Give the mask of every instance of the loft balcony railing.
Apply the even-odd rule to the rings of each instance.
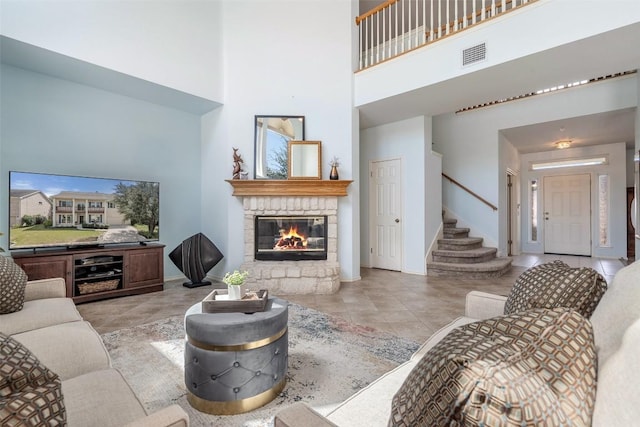
[[[359,70],[365,69],[436,41],[536,1],[537,0],[388,0],[355,19],[359,30]]]

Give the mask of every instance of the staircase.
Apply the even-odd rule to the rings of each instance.
[[[496,257],[497,249],[483,246],[483,238],[469,237],[469,228],[456,228],[457,220],[444,218],[443,223],[443,239],[438,239],[438,249],[433,251],[432,255],[433,261],[427,263],[427,275],[439,277],[460,277],[476,279],[499,277],[509,271],[511,267],[512,259],[504,257]]]

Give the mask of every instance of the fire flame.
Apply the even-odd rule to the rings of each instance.
[[[281,234],[279,241],[276,244],[274,249],[287,249],[289,248],[302,249],[306,248],[307,244],[307,239],[305,235],[299,234],[296,226],[291,226],[288,232],[281,230],[280,234]]]

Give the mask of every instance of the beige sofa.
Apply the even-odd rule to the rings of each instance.
[[[27,282],[24,307],[20,311],[0,315],[0,331],[24,345],[44,365],[60,377],[68,427],[144,426],[155,427],[161,426],[186,427],[189,423],[188,415],[176,404],[149,415],[119,372],[111,366],[109,355],[100,337],[90,324],[82,319],[72,300],[65,297],[65,283],[63,279],[46,279]]]
[[[619,270],[590,319],[592,326],[598,361],[596,398],[592,421],[594,427],[626,426],[639,425],[640,415],[640,261]],[[330,407],[311,408],[303,403],[297,403],[279,412],[275,420],[275,427],[296,426],[333,426],[364,427],[387,426],[391,411],[391,400],[420,358],[452,329],[478,320],[502,315],[507,297],[478,292],[472,292],[467,295],[465,316],[457,319],[433,335],[408,361],[389,372],[346,400]]]

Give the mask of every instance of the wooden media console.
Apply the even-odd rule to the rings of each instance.
[[[29,280],[34,280],[58,277],[64,278],[66,283],[66,295],[77,303],[92,301],[120,296],[139,294],[163,290],[164,277],[163,272],[163,244],[148,244],[146,245],[109,246],[98,248],[84,248],[64,250],[44,250],[11,254],[13,259],[26,273]]]

